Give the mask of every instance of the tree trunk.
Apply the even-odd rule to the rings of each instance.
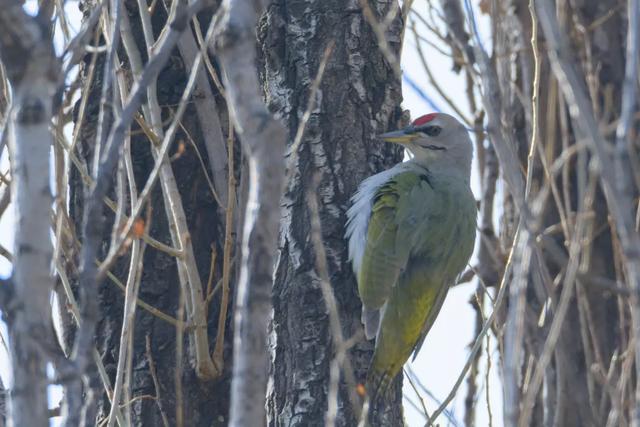
[[[4,28],[0,39],[0,57],[7,80],[11,85],[11,107],[5,118],[9,133],[8,139],[11,155],[11,195],[16,214],[14,241],[17,254],[11,279],[2,283],[3,293],[2,310],[7,321],[13,383],[9,408],[9,425],[42,427],[48,424],[48,407],[46,370],[49,357],[44,350],[50,331],[50,295],[54,282],[49,271],[53,248],[49,239],[49,208],[52,202],[50,179],[49,157],[53,140],[49,127],[55,108],[54,96],[60,71],[47,25],[26,14],[19,2],[6,2],[0,15],[0,25]],[[43,20],[47,19],[43,12]]]
[[[269,426],[323,426],[328,404],[330,366],[337,350],[333,347],[328,313],[320,286],[321,274],[315,267],[316,252],[311,237],[311,222],[307,199],[315,187],[316,176],[321,177],[314,197],[318,197],[322,236],[327,258],[329,278],[337,301],[343,337],[347,340],[361,333],[360,304],[355,281],[347,255],[344,227],[349,199],[363,179],[402,160],[401,150],[375,140],[375,135],[398,126],[402,115],[399,106],[401,99],[400,82],[381,52],[370,26],[363,16],[359,2],[338,0],[292,2],[277,0],[272,3],[258,29],[262,58],[261,70],[269,107],[284,119],[292,143],[307,107],[311,87],[326,47],[335,42],[300,145],[289,150],[297,150],[297,154],[288,153],[289,178],[282,203],[282,220],[273,296],[274,308],[270,349],[272,354],[272,384],[269,390],[268,407]],[[373,425],[402,425],[401,394],[402,379],[398,378],[385,402],[374,415]],[[361,336],[348,353],[358,382],[363,384],[373,347]],[[349,386],[341,375],[336,424],[342,426],[356,425],[355,411],[349,400]],[[400,18],[396,17],[386,34],[393,51],[398,55],[403,25]],[[377,19],[381,21],[395,0],[374,2]]]
[[[137,306],[133,339],[131,394],[133,401],[121,403],[131,406],[133,426],[224,426],[228,423],[232,333],[231,310],[227,310],[223,349],[224,371],[214,380],[202,380],[195,370],[188,329],[178,335],[175,320],[183,314],[186,295],[181,295],[175,256],[148,245],[144,254],[138,299],[174,319],[168,321],[144,308]],[[204,295],[221,283],[225,248],[225,206],[220,206],[216,198],[222,194],[227,202],[227,188],[220,189],[218,176],[226,176],[226,147],[222,147],[222,158],[208,159],[213,127],[224,143],[228,130],[225,101],[203,69],[196,84],[196,91],[181,121],[184,130],[179,130],[169,152],[170,166],[176,180],[189,231],[188,241],[192,245]],[[130,254],[125,252],[100,288],[101,317],[96,334],[97,346],[112,383],[116,372],[123,316],[124,293],[115,282],[125,283]],[[193,49],[184,51],[185,41],[179,42],[168,63],[158,77],[157,92],[163,123],[169,123],[185,87],[193,59],[182,59],[185,53],[193,55]],[[78,145],[78,156],[90,165],[93,155],[92,146],[100,97],[102,58],[99,56]],[[173,245],[166,212],[168,202],[157,183],[143,217],[149,236],[169,247]],[[151,152],[151,143],[138,126],[132,126],[131,149],[137,189],[143,187],[155,162]],[[82,217],[84,186],[81,174],[72,164],[70,172],[71,199],[70,217],[77,220]],[[218,290],[207,304],[207,327],[211,353],[215,346],[222,291]],[[127,1],[124,13],[128,13],[133,34],[145,62],[146,49],[136,1]],[[166,7],[159,1],[151,17],[156,39],[167,20]],[[207,104],[216,115],[203,126],[200,121],[202,104]],[[109,415],[109,401],[104,397],[98,416],[99,420]],[[86,80],[92,56],[87,54],[81,71]],[[212,14],[210,10],[202,18],[202,32],[206,30]],[[177,336],[181,336],[182,358],[177,360]],[[128,61],[125,50],[120,48],[119,53],[125,69]],[[109,226],[114,222],[113,212],[105,209]],[[109,230],[105,236],[104,251],[111,237]],[[232,289],[235,279],[231,268]],[[213,194],[212,185],[219,191]],[[193,40],[185,46],[193,47]],[[235,228],[231,238],[235,241]],[[202,133],[206,127],[208,135]]]
[[[236,367],[236,394],[261,398],[237,400],[234,420],[263,420],[271,426],[354,426],[360,421],[366,374],[374,343],[363,338],[358,294],[344,239],[345,213],[361,180],[402,160],[402,149],[376,141],[375,135],[402,125],[399,57],[408,7],[414,4],[417,28],[430,32],[433,52],[451,50],[455,72],[465,72],[471,119],[440,86],[439,95],[475,133],[481,191],[479,265],[462,275],[479,278],[475,339],[468,364],[437,414],[453,400],[467,374],[466,424],[476,424],[484,334],[492,328],[498,340],[504,395],[504,423],[507,427],[640,425],[640,244],[638,202],[640,191],[638,73],[640,42],[640,2],[565,0],[479,1],[480,18],[469,0],[442,0],[436,13],[433,3],[390,0],[226,0],[225,6],[255,10],[267,6],[254,32],[236,26],[240,13],[226,15],[228,27],[213,39],[212,17],[221,1],[80,1],[89,29],[73,40],[58,2],[40,2],[33,17],[15,0],[0,9],[0,53],[3,90],[0,109],[9,129],[0,136],[0,157],[7,141],[11,142],[11,174],[2,173],[0,209],[1,217],[12,198],[17,207],[14,254],[0,246],[1,255],[13,262],[14,276],[0,280],[0,305],[8,327],[14,382],[9,394],[9,425],[45,425],[49,420],[49,365],[64,388],[68,424],[155,426],[223,426],[230,423],[232,333],[241,340]],[[367,415],[372,426],[403,426],[401,374],[385,397]],[[272,135],[265,131],[267,113],[255,97],[257,71],[267,106],[289,131],[285,172],[280,165],[279,125],[270,120]],[[56,295],[63,326],[63,355],[51,340],[51,267],[57,275]],[[246,326],[233,331],[232,314],[242,259],[246,299],[239,300]],[[242,214],[249,205],[248,224],[262,231],[245,235],[249,251],[241,255]],[[222,87],[216,53],[200,56],[215,40],[230,87]],[[233,137],[225,96],[232,98],[241,141]],[[486,17],[492,24],[491,43],[484,43],[475,23]],[[81,60],[79,81],[60,74]],[[266,408],[261,405],[267,374],[263,366],[270,355]],[[284,172],[287,186],[281,201],[275,195]],[[51,163],[55,172],[55,202],[49,192]],[[134,208],[153,176],[149,199]],[[433,86],[439,78],[428,71],[430,58],[421,58]],[[501,218],[498,232],[494,232],[494,203]],[[65,126],[72,119],[76,127],[69,142]],[[249,161],[242,157],[240,142],[246,145]],[[500,286],[495,299],[485,289]],[[268,322],[271,291],[274,317]]]
[[[258,26],[262,58],[260,68],[269,107],[281,115],[293,138],[307,104],[310,87],[326,46],[336,42],[318,93],[319,104],[312,111],[283,202],[283,222],[273,295],[275,309],[273,325],[272,362],[273,386],[270,391],[268,406],[270,424],[322,425],[326,416],[330,366],[336,349],[332,347],[327,315],[314,266],[315,253],[308,237],[310,229],[306,200],[313,178],[319,172],[320,218],[332,286],[338,301],[344,339],[360,337],[348,352],[358,383],[363,383],[374,344],[361,338],[360,304],[344,241],[345,212],[358,184],[366,177],[401,160],[401,149],[373,141],[375,135],[400,124],[400,82],[378,48],[377,41],[357,2],[305,2],[310,11],[278,1],[272,4]],[[201,381],[193,370],[190,354],[176,363],[176,326],[138,307],[133,338],[132,425],[179,425],[181,417],[185,425],[226,425],[228,417],[231,347],[225,346],[223,376],[211,382]],[[179,188],[202,282],[207,283],[213,249],[216,254],[213,283],[219,281],[224,250],[224,213],[212,195],[204,173],[220,176],[220,158],[209,158],[203,129],[210,133],[211,123],[200,123],[204,116],[191,105],[181,121],[188,134],[179,132],[169,156]],[[139,299],[174,318],[179,318],[181,296],[174,257],[148,245],[144,254]],[[97,333],[98,349],[112,382],[118,360],[123,313],[123,292],[112,282],[125,279],[129,258],[126,253],[112,269],[115,278],[107,279],[100,289],[102,314]],[[171,107],[178,102],[189,70],[176,52],[158,78],[158,96],[165,122],[171,120]],[[99,101],[102,59],[99,55],[78,146],[78,156],[90,165]],[[154,163],[147,138],[133,128],[131,147],[137,187],[142,187]],[[157,187],[151,198],[148,234],[165,245],[172,246],[162,193]],[[402,423],[401,396],[402,380],[398,378],[387,400],[372,415],[377,424],[396,425]],[[353,425],[357,414],[347,396],[351,392],[343,379],[340,384],[337,425]],[[80,172],[71,168],[71,218],[82,218],[84,186]],[[125,2],[131,28],[141,52],[145,52],[136,3]],[[403,23],[397,16],[386,33],[395,55],[399,54]],[[220,298],[216,296],[208,307],[209,337],[214,343]],[[156,38],[166,19],[166,11],[158,4],[152,18]],[[217,114],[226,136],[228,120],[222,99],[216,94]],[[392,2],[387,0],[374,8],[379,20],[387,13]],[[176,364],[182,365],[181,394],[175,380]],[[86,56],[81,72],[87,79],[92,56]],[[98,417],[106,417],[110,408],[105,398]],[[190,139],[208,167],[205,173]],[[183,348],[189,349],[188,333],[183,334]],[[126,66],[126,51],[122,48],[120,52]],[[110,225],[114,215],[105,210]],[[228,323],[225,338],[231,337]]]

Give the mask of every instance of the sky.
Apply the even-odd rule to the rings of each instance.
[[[469,347],[475,337],[473,328],[475,312],[469,302],[476,289],[476,280],[451,289],[439,315],[415,361],[408,364],[416,374],[420,383],[432,394],[432,399],[426,396],[423,402],[430,414],[450,392],[469,355]],[[413,118],[437,110],[454,115],[430,84],[416,51],[416,41],[411,31],[407,31],[403,50],[402,67],[404,77],[403,90],[403,108],[409,110]],[[487,377],[487,358],[485,349],[481,358],[476,410],[476,425],[502,427],[502,393],[498,373],[498,355],[495,347],[496,339],[491,335],[489,349],[491,356],[491,368]],[[427,44],[422,43],[422,49],[432,71],[440,85],[451,99],[466,99],[464,79],[452,71],[451,59]],[[449,408],[449,418],[442,416],[437,420],[441,426],[463,426],[466,379]],[[12,232],[15,216],[10,208],[0,220],[0,244],[13,251]],[[424,426],[426,420],[421,410],[416,409],[405,399],[404,403],[406,420],[410,427]],[[490,46],[488,19],[480,14],[473,4],[481,39],[485,47]],[[5,385],[10,384],[9,358],[4,348],[0,346],[0,375]],[[67,9],[75,18],[70,21],[73,27],[79,28],[74,22],[80,19],[76,2],[67,2]],[[409,382],[405,378],[404,395],[419,406],[418,399]],[[0,277],[8,277],[12,266],[0,256]],[[479,199],[479,179],[476,164],[472,176],[472,190]],[[58,406],[60,399],[59,388],[51,388],[50,407]],[[427,12],[427,0],[415,0],[413,7],[423,14]],[[419,35],[439,44],[418,21],[417,25]],[[8,162],[6,155],[0,161],[1,170],[7,170]],[[471,116],[465,102],[460,102],[463,113]],[[35,1],[29,0],[26,4],[27,9],[35,10]],[[0,332],[6,337],[5,324],[0,324]],[[52,425],[58,425],[58,420],[52,419]],[[489,405],[492,413],[491,421],[489,415]],[[490,393],[485,393],[488,384]],[[490,307],[484,313],[489,314]],[[427,100],[419,92],[427,96]]]

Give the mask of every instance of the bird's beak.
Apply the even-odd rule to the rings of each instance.
[[[379,138],[387,142],[398,143],[396,144],[405,145],[416,139],[417,135],[410,133],[405,129],[401,129],[403,130],[393,131],[378,135],[378,139]]]

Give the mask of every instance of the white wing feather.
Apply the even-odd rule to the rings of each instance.
[[[347,212],[347,219],[345,236],[349,241],[348,245],[349,259],[352,263],[354,274],[358,275],[361,266],[366,244],[366,240],[368,228],[374,197],[379,188],[395,175],[413,167],[412,162],[405,162],[396,165],[392,168],[372,176],[364,180],[360,185],[357,191],[351,198],[352,205]]]
[[[357,191],[351,199],[352,205],[347,212],[347,220],[345,236],[348,240],[349,259],[352,263],[354,274],[358,276],[361,267],[366,245],[369,221],[373,205],[373,200],[379,188],[396,175],[409,170],[417,170],[423,174],[424,170],[413,162],[409,161],[398,164],[392,168],[365,179],[360,185]],[[365,328],[366,339],[372,339],[379,331],[380,320],[384,316],[385,304],[380,309],[370,310],[363,305],[361,320]]]

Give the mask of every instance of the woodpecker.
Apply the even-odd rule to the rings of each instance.
[[[362,319],[367,339],[376,339],[374,354],[368,371],[366,391],[372,401],[385,392],[413,351],[415,358],[439,312],[448,290],[466,266],[474,248],[477,209],[475,200],[470,188],[472,145],[466,128],[452,116],[441,113],[432,113],[420,117],[403,129],[378,135],[382,140],[403,145],[412,155],[411,159],[364,180],[351,200],[352,204],[347,213],[346,237],[348,241],[349,258],[352,263],[362,304]]]

